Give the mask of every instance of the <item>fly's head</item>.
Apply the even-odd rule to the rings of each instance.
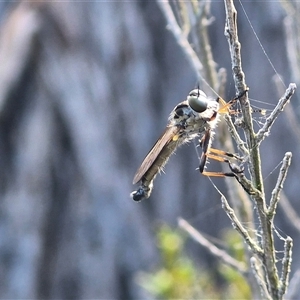
[[[181,127],[183,130],[187,127],[193,126],[198,127],[207,122],[214,120],[217,116],[217,112],[219,108],[218,102],[210,99],[207,96],[202,90],[198,89],[193,89],[189,94],[186,101],[184,101],[177,105],[172,112],[169,118],[171,125]]]
[[[208,105],[208,99],[206,95],[202,90],[198,89],[193,89],[189,94],[186,101],[184,101],[177,105],[172,112],[170,116],[171,123],[173,121],[174,121],[172,125],[180,126],[180,127],[184,128],[186,124],[187,123],[196,122],[200,115],[199,114],[204,112],[207,109]]]
[[[199,117],[200,118],[206,121],[211,121],[211,120],[216,118],[219,107],[219,106],[218,102],[209,98],[203,91],[198,88],[191,91],[187,97],[187,101],[189,105],[194,112],[198,113]]]
[[[198,113],[203,113],[208,107],[208,102],[209,102],[208,98],[204,92],[198,88],[199,89],[195,89],[190,92],[187,98],[187,101],[192,110],[193,110]]]

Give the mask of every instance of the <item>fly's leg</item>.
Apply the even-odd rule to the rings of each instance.
[[[202,149],[202,154],[200,159],[199,170],[201,174],[206,176],[221,177],[236,177],[237,175],[238,174],[243,172],[244,170],[243,168],[231,162],[228,158],[232,158],[237,160],[242,161],[242,158],[234,154],[220,150],[208,147],[210,146],[211,131],[206,131],[205,135],[203,137],[200,142],[200,145]],[[220,162],[224,162],[228,164],[231,172],[223,172],[205,171],[205,167],[207,160],[207,158],[213,159]]]
[[[223,114],[227,113],[231,114],[236,112],[230,109],[230,107],[239,99],[245,95],[249,90],[248,86],[244,91],[237,96],[233,98],[233,99],[228,102],[224,101],[222,98],[218,98],[219,103],[221,104],[221,108],[219,109],[218,113]]]

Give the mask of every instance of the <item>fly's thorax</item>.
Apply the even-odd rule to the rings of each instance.
[[[174,108],[169,117],[169,122],[170,120],[171,125],[175,125],[185,120],[191,115],[191,111],[192,111],[187,101],[184,101],[180,103]]]
[[[208,119],[210,120],[206,122],[209,124],[209,129],[214,129],[219,121],[220,120],[219,117],[220,116],[218,112],[219,108],[219,103],[216,101],[210,101],[208,105],[207,110],[202,113],[201,114],[203,119],[209,118]]]

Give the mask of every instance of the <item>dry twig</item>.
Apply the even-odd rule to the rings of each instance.
[[[285,93],[279,101],[277,105],[274,109],[270,115],[266,120],[264,125],[263,126],[258,132],[256,136],[256,140],[257,144],[260,144],[266,136],[268,136],[272,125],[273,125],[280,112],[282,112],[286,104],[288,103],[295,92],[296,88],[296,84],[295,83],[291,83]]]
[[[274,216],[276,212],[277,205],[279,200],[280,194],[283,188],[283,184],[286,178],[289,166],[290,166],[292,154],[291,152],[287,152],[284,157],[282,167],[281,166],[279,177],[278,177],[276,185],[272,192],[272,195],[267,213],[271,220]]]
[[[242,173],[236,173],[236,179],[244,189],[248,193],[257,209],[261,238],[259,242],[249,234],[240,221],[238,215],[229,204],[225,196],[215,187],[220,194],[223,208],[230,219],[234,228],[238,231],[250,249],[251,255],[249,259],[250,266],[264,299],[282,299],[287,289],[290,270],[292,247],[292,239],[288,236],[285,240],[285,253],[281,275],[279,279],[276,263],[274,240],[273,222],[280,196],[291,159],[291,153],[286,153],[281,170],[268,207],[266,203],[262,176],[259,146],[263,139],[268,135],[271,128],[279,114],[284,108],[296,90],[296,84],[290,84],[284,95],[257,134],[254,132],[251,111],[247,93],[239,99],[243,117],[243,128],[246,142],[240,137],[229,116],[225,118],[232,136],[237,143],[239,148],[247,159],[250,176],[250,180]],[[188,14],[183,3],[180,3],[182,17],[187,24],[182,24],[184,32],[178,24],[168,1],[157,1],[167,20],[169,28],[199,77],[204,83],[213,82],[212,78],[207,81],[203,78],[203,65],[187,39],[194,21],[188,19]],[[237,13],[232,0],[224,0],[226,13],[225,35],[228,41],[231,58],[233,75],[237,95],[241,95],[247,88],[241,62],[240,44],[238,39],[237,24]],[[180,220],[179,224],[195,239],[221,260],[243,273],[240,263],[236,261],[224,251],[217,248],[207,240],[184,220]],[[215,92],[214,88],[210,87]]]

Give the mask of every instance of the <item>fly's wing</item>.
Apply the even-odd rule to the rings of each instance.
[[[133,184],[135,184],[141,180],[141,179],[150,168],[161,152],[164,147],[171,141],[172,141],[179,132],[179,128],[176,126],[168,126],[149,152],[143,161],[136,173],[133,180]]]

